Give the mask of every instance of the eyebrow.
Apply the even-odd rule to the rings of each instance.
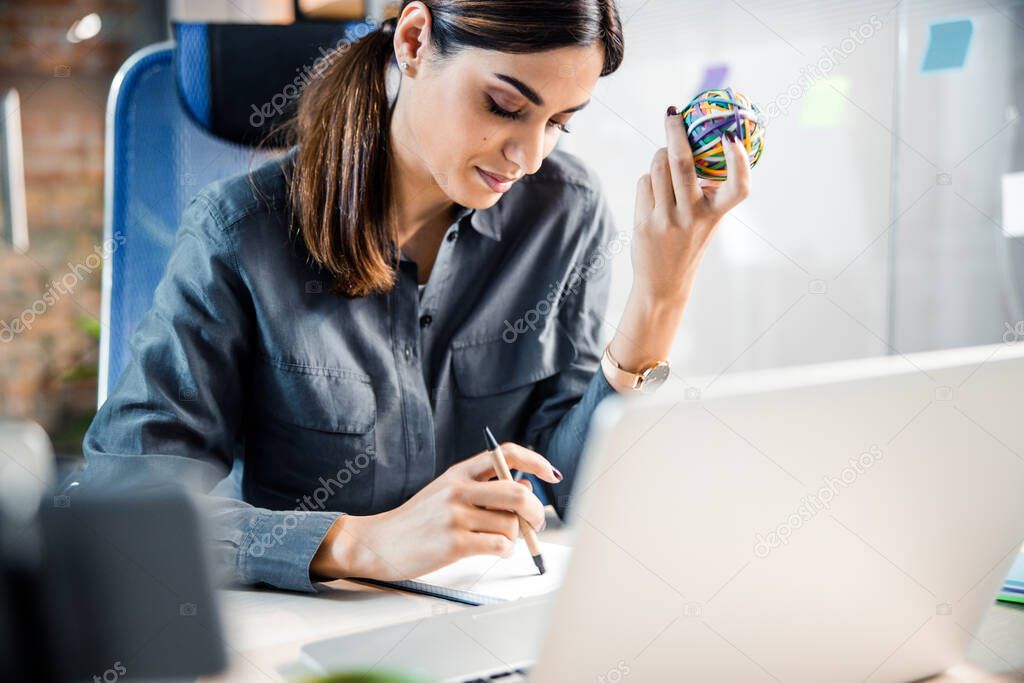
[[[521,81],[509,75],[500,73],[492,74],[499,79],[513,86],[525,97],[535,105],[541,106],[545,103],[542,98],[532,88]],[[572,113],[581,110],[589,104],[589,99],[582,103],[573,107],[564,110],[559,113]]]

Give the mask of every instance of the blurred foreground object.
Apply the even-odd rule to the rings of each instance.
[[[178,486],[128,487],[117,492],[87,492],[74,487],[55,495],[53,485],[53,454],[49,439],[40,426],[26,421],[0,420],[0,680],[51,683],[128,676],[136,680],[197,676],[219,672],[226,664],[218,607],[214,600],[196,506],[185,490]]]

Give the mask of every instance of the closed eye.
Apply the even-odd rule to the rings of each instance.
[[[511,120],[518,120],[523,116],[522,110],[516,111],[510,111],[500,107],[492,97],[487,95],[488,108],[490,112],[503,118]],[[565,124],[553,121],[549,121],[547,125],[558,128],[562,132],[567,133],[571,132]]]

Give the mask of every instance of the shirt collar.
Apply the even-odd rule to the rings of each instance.
[[[455,203],[453,224],[459,224],[468,219],[471,226],[479,233],[496,241],[500,241],[501,237],[496,215],[497,205],[485,210],[471,208]],[[399,250],[399,260],[404,261],[411,261],[406,256],[403,251]]]
[[[500,241],[501,237],[496,214],[497,210],[497,205],[488,209],[482,210],[471,208],[456,204],[455,215],[455,222],[460,223],[468,217],[471,226],[479,233],[496,241]]]
[[[497,205],[485,210],[480,210],[464,206],[456,203],[453,213],[453,224],[461,225],[464,220],[468,220],[472,228],[479,233],[496,241],[500,241],[501,237],[496,215]],[[410,261],[403,251],[399,249],[399,257],[401,261]]]

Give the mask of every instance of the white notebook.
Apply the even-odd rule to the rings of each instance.
[[[481,555],[465,558],[445,567],[412,580],[392,582],[362,580],[375,585],[391,587],[472,605],[494,604],[552,592],[558,588],[564,576],[571,550],[568,546],[540,542],[546,572],[542,576],[538,573],[525,542],[520,540],[513,555],[508,558],[486,555]]]

